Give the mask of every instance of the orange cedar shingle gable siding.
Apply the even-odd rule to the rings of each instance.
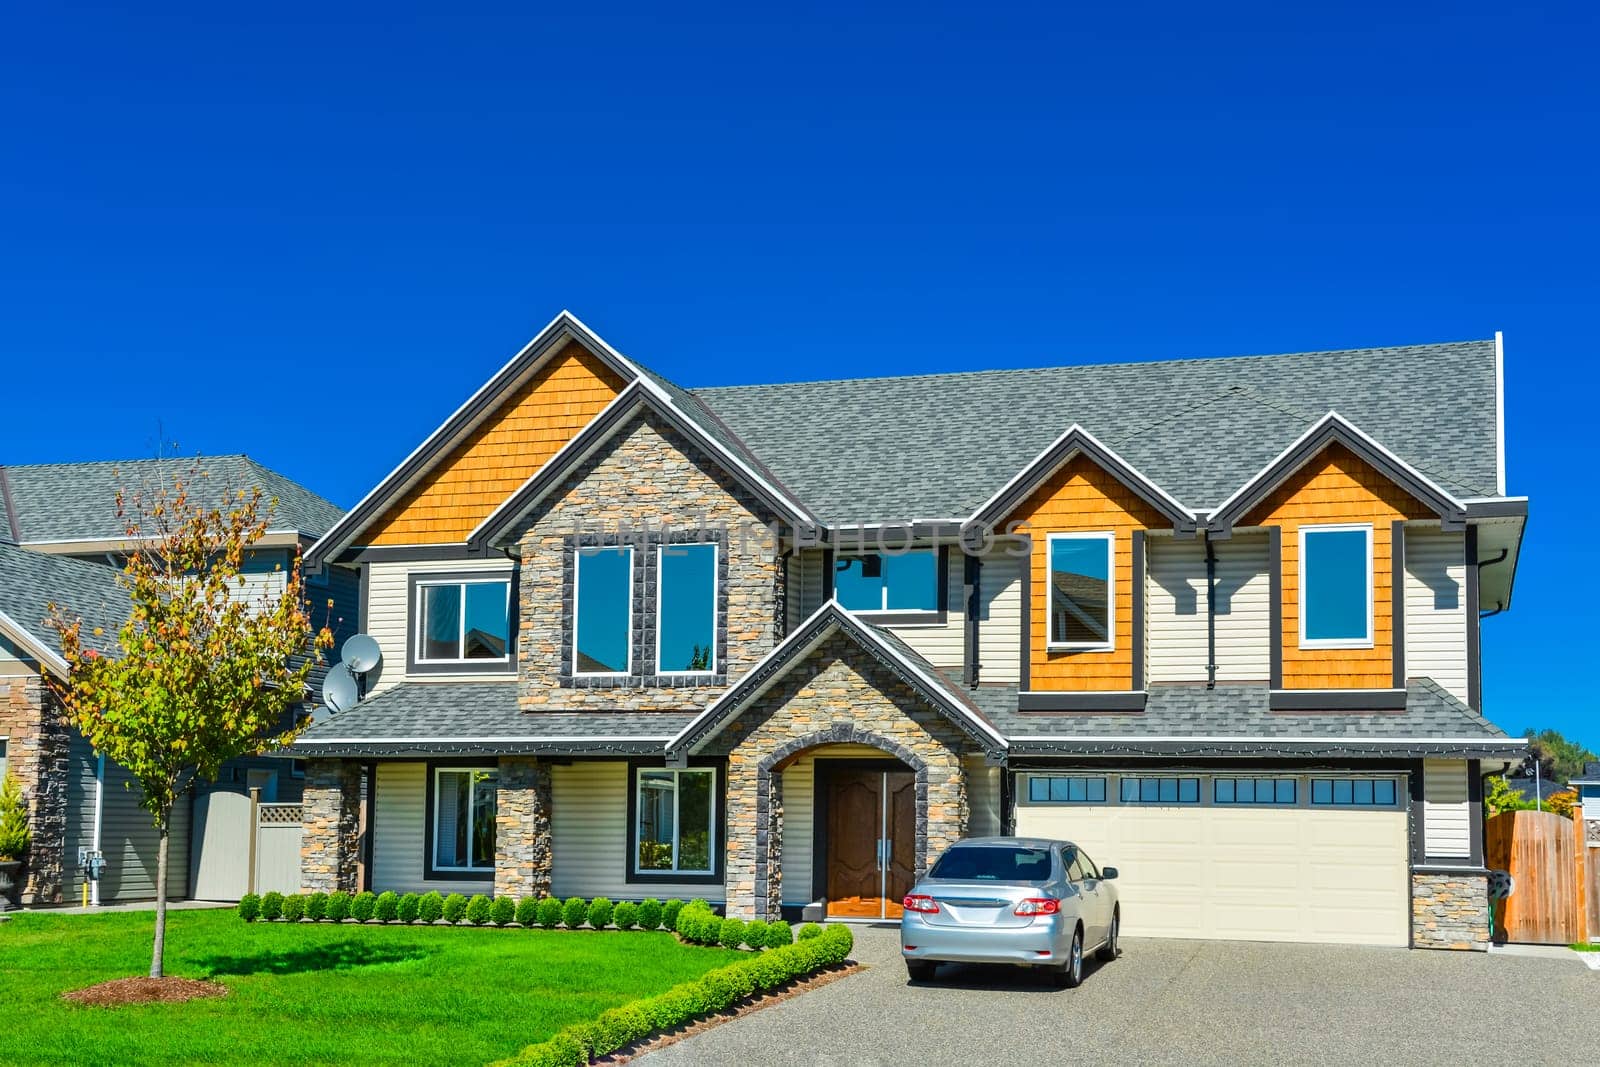
[[[1028,687],[1036,691],[1073,691],[1130,690],[1133,678],[1132,599],[1136,592],[1132,574],[1132,531],[1171,526],[1162,516],[1106,471],[1083,456],[1077,456],[1039,487],[1009,519],[1028,523],[1023,531],[1033,538],[1030,599],[1031,660]],[[1048,534],[1056,532],[1105,532],[1114,532],[1115,638],[1113,650],[1102,652],[1068,652],[1047,650],[1049,619],[1049,579]]]
[[[494,413],[357,540],[366,545],[405,545],[459,543],[614,399],[626,384],[612,371],[580,345],[572,344],[548,361],[527,383],[512,393]]]
[[[1431,519],[1434,513],[1342,445],[1334,444],[1296,473],[1248,516],[1248,524],[1282,526],[1282,683],[1286,689],[1385,688],[1392,686],[1393,586],[1392,522],[1397,519]],[[1299,527],[1326,523],[1371,523],[1373,527],[1373,647],[1369,649],[1300,649],[1299,644]]]

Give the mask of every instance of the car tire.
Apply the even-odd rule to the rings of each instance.
[[[1105,943],[1098,949],[1096,954],[1098,959],[1103,962],[1109,962],[1115,960],[1118,954],[1118,944],[1120,929],[1120,906],[1114,911],[1112,920]]]
[[[1053,984],[1060,988],[1075,988],[1080,985],[1083,975],[1083,932],[1081,926],[1075,929],[1069,950],[1067,960],[1056,966],[1051,975]]]
[[[934,980],[937,969],[937,963],[928,961],[914,960],[906,960],[906,964],[909,980],[915,982],[930,982]]]

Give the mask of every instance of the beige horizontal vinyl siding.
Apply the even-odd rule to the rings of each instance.
[[[804,549],[790,557],[787,564],[786,617],[786,629],[791,632],[821,607],[824,601],[825,579],[825,555],[821,549]]]
[[[429,836],[426,825],[426,792],[428,781],[426,764],[418,763],[381,763],[377,765],[372,832],[372,883],[374,891],[464,893],[492,893],[494,877],[487,872],[482,880],[427,879],[424,875],[424,858]],[[484,766],[493,766],[498,762],[490,758]]]
[[[142,794],[127,770],[108,760],[104,777],[100,846],[105,859],[99,887],[101,904],[154,899],[157,881],[159,838],[151,817],[139,802]],[[85,874],[78,862],[78,850],[92,848],[94,837],[97,758],[87,740],[74,732],[69,745],[68,774],[68,825],[65,837],[64,892],[74,904],[80,900]],[[171,817],[168,853],[167,895],[171,898],[187,897],[189,890],[189,835],[193,800],[186,795],[176,804]]]
[[[1001,792],[1001,772],[999,768],[987,763],[983,757],[967,757],[962,762],[967,775],[967,785],[969,812],[967,836],[994,836],[1002,833]],[[930,863],[937,857],[929,856]]]
[[[1406,677],[1411,678],[1429,677],[1464,702],[1468,699],[1465,582],[1465,534],[1407,525],[1405,535],[1404,624]]]
[[[1148,682],[1159,683],[1208,681],[1209,649],[1205,540],[1154,536],[1147,538],[1147,638]],[[1270,674],[1271,635],[1267,536],[1259,534],[1239,534],[1230,539],[1215,542],[1217,588],[1215,621],[1217,681],[1266,681]]]
[[[366,630],[378,643],[382,653],[382,664],[368,675],[368,693],[374,694],[406,679],[409,604],[408,600],[409,576],[415,574],[447,572],[506,571],[510,565],[506,559],[492,560],[455,560],[415,562],[371,563],[369,567]],[[514,677],[487,679],[481,674],[459,675],[431,673],[417,676],[432,681],[467,679],[514,684]],[[514,589],[511,601],[514,611],[519,599]]]
[[[1465,858],[1471,855],[1471,815],[1468,788],[1468,764],[1460,760],[1425,760],[1424,765],[1424,837],[1426,854],[1429,859],[1444,858]]]
[[[959,672],[963,665],[964,611],[962,602],[963,588],[963,554],[953,545],[946,554],[945,575],[944,622],[898,625],[886,627],[931,664],[944,670]]]
[[[722,886],[713,885],[646,883],[628,883],[625,874],[633,837],[627,820],[628,791],[631,787],[628,763],[608,762],[580,762],[552,768],[553,893],[558,896],[607,897],[613,900],[700,898],[719,903],[726,897]],[[718,818],[723,818],[723,798],[719,798]]]
[[[1018,685],[1020,679],[1023,600],[1021,577],[1023,559],[998,549],[982,557],[979,578],[978,658],[979,664],[978,682],[982,685]]]

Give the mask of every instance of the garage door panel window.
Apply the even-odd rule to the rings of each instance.
[[[1123,777],[1120,784],[1120,797],[1122,804],[1198,804],[1200,800],[1199,777]]]
[[[1311,802],[1313,806],[1344,807],[1394,807],[1398,804],[1399,791],[1396,780],[1387,779],[1314,778],[1311,783]]]
[[[1043,804],[1105,803],[1107,799],[1107,782],[1105,777],[1071,776],[1044,776],[1037,775],[1029,777],[1028,796],[1030,803]]]
[[[1277,805],[1288,806],[1298,804],[1298,780],[1291,778],[1218,778],[1214,780],[1213,795],[1214,803],[1221,805]]]

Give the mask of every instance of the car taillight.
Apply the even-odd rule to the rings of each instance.
[[[904,897],[902,903],[905,910],[913,912],[928,914],[936,913],[940,910],[937,901],[930,896],[921,894],[911,894]]]
[[[1020,902],[1014,912],[1017,916],[1051,915],[1059,913],[1060,907],[1059,900],[1052,898],[1029,898]]]

